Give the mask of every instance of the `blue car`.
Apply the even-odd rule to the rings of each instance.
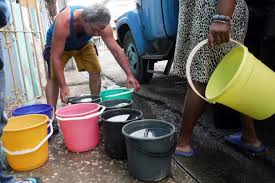
[[[176,38],[178,21],[179,4],[178,0],[136,0],[136,8],[121,15],[116,21],[116,27],[118,40],[121,46],[124,50],[130,61],[132,70],[136,77],[141,83],[145,83],[151,80],[154,73],[160,71],[154,71],[154,63],[164,60],[168,60],[166,67],[163,73],[168,75],[172,65],[175,47]]]

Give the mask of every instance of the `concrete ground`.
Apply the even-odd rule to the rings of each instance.
[[[207,110],[201,117],[198,124],[194,130],[194,142],[195,156],[191,158],[173,157],[171,175],[160,182],[190,182],[221,183],[225,182],[234,183],[271,183],[275,181],[274,168],[274,157],[275,143],[272,136],[274,118],[269,119],[261,123],[257,123],[257,130],[260,137],[270,149],[269,153],[252,159],[230,147],[224,142],[223,137],[236,131],[216,129],[213,123],[211,109],[210,105]],[[49,160],[46,164],[39,168],[28,172],[11,172],[19,178],[31,176],[38,176],[42,178],[44,183],[67,183],[122,182],[129,183],[139,181],[128,175],[127,165],[127,161],[120,161],[112,159],[105,154],[104,149],[104,141],[101,133],[100,143],[95,149],[84,153],[73,153],[68,151],[64,144],[62,136],[59,134],[53,137],[49,144]],[[142,85],[141,91],[135,94],[134,101],[134,107],[141,110],[144,114],[144,118],[153,118],[165,120],[171,122],[179,129],[181,125],[180,122],[182,105],[186,89],[187,83],[181,79],[171,76],[154,75],[154,77],[150,84]],[[107,50],[100,53],[100,58],[102,65],[102,89],[112,88],[124,85],[125,77],[111,55]],[[76,96],[89,93],[88,81],[87,74],[73,71],[71,72],[66,72],[66,79],[70,86],[71,96]],[[164,68],[164,63],[160,63],[156,65],[155,70],[160,70]],[[45,103],[45,98],[40,100]]]
[[[139,181],[128,175],[127,161],[121,161],[110,158],[105,154],[104,147],[104,140],[102,134],[100,136],[100,143],[95,149],[82,153],[75,153],[68,151],[64,144],[63,138],[60,133],[53,136],[52,140],[49,143],[49,159],[47,163],[41,167],[28,172],[12,172],[19,179],[31,176],[36,176],[41,177],[44,183],[97,183],[95,182],[107,183],[111,182],[118,183],[124,183],[139,182]],[[89,94],[88,80],[85,74],[73,71],[71,72],[66,72],[66,78],[68,82],[72,96],[78,96],[82,94]],[[185,182],[189,183],[197,182],[187,172],[183,170],[177,162],[172,161],[172,174],[161,182],[173,183],[174,182]],[[106,88],[117,87],[114,82],[103,76],[102,89]],[[145,114],[145,118],[149,118],[152,116]],[[64,106],[64,104],[59,103],[58,107]],[[38,102],[45,102],[44,98]],[[134,101],[139,100],[135,98]]]

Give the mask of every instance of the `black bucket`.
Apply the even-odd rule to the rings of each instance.
[[[100,101],[100,96],[88,95],[85,96],[75,97],[73,97],[69,98],[68,103],[74,104],[83,103],[100,103],[101,99]]]
[[[119,109],[115,109],[104,112],[101,116],[101,120],[102,124],[103,132],[105,147],[105,151],[107,155],[115,159],[120,159],[122,160],[127,158],[127,154],[125,142],[125,139],[121,131],[123,126],[128,123],[133,121],[142,119],[143,115],[141,111],[135,109],[127,108],[123,108]],[[129,117],[124,119],[117,119],[124,116],[122,115],[129,115]]]
[[[133,102],[132,100],[126,99],[116,99],[112,100],[109,100],[103,101],[99,103],[101,106],[105,106],[106,107],[105,111],[110,110],[122,108],[132,108]]]
[[[143,181],[159,181],[171,174],[171,164],[172,156],[175,150],[176,144],[176,135],[175,126],[172,124],[164,121],[151,119],[147,119],[143,120],[140,120],[126,124],[122,129],[122,132],[125,137],[126,144],[127,148],[128,164],[128,168],[129,172],[133,177]]]

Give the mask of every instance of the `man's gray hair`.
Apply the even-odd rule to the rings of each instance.
[[[98,3],[96,3],[88,7],[83,10],[82,15],[84,19],[85,22],[92,23],[98,23],[104,25],[108,25],[110,22],[111,16],[109,11],[107,7],[102,4]]]

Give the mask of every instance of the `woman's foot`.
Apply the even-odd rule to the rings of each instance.
[[[227,142],[231,145],[247,152],[254,153],[263,153],[267,151],[268,149],[267,147],[262,144],[259,140],[255,141],[250,141],[243,138],[241,133],[235,133],[237,134],[230,135],[226,137],[225,136],[225,141]]]
[[[262,142],[260,140],[256,139],[251,140],[249,139],[245,139],[242,135],[241,139],[242,143],[252,146],[256,148],[261,147],[262,146]]]
[[[183,147],[177,146],[175,151],[175,155],[180,156],[186,157],[190,157],[194,155],[194,151],[192,147],[190,146],[185,146]]]

